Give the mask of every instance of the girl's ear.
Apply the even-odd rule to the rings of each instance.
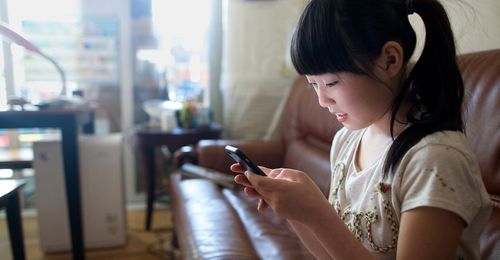
[[[384,71],[389,78],[395,77],[399,75],[402,69],[404,55],[402,47],[398,42],[394,41],[389,41],[384,44],[379,57],[377,58],[376,63],[380,69]]]

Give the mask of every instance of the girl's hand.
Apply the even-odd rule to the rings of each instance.
[[[257,191],[253,188],[251,183],[248,180],[244,173],[247,170],[237,163],[231,165],[230,170],[236,173],[240,174],[236,175],[234,179],[236,183],[241,185],[244,186],[244,191],[248,196],[253,197],[257,197],[260,199],[259,202],[257,209],[260,211],[264,211],[268,209],[269,207],[266,202],[265,202]],[[259,166],[264,172],[265,173],[267,174],[272,170],[267,168]]]
[[[262,169],[269,177],[260,176],[249,172],[245,172],[246,180],[243,182],[247,184],[253,189],[253,195],[258,194],[275,212],[279,216],[286,219],[306,223],[311,220],[311,216],[317,212],[321,212],[321,209],[330,208],[330,205],[323,194],[317,186],[309,177],[306,173],[297,170],[280,168],[271,170],[266,168]]]
[[[262,197],[279,217],[296,221],[303,223],[308,223],[315,214],[330,206],[324,195],[313,181],[309,177],[306,173],[296,170],[279,168],[271,170],[268,174],[268,178],[249,173],[245,173],[245,175],[254,188]]]

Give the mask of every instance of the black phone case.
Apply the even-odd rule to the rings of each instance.
[[[225,150],[231,158],[242,166],[247,170],[259,175],[263,176],[267,175],[255,164],[239,149],[235,147],[229,145],[225,147]]]

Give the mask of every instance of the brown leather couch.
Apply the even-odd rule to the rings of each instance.
[[[257,201],[244,195],[240,189],[221,188],[212,182],[204,179],[182,179],[181,175],[177,173],[171,176],[170,188],[172,199],[173,220],[175,224],[175,232],[178,246],[184,259],[308,259],[313,258],[301,244],[298,238],[284,220],[278,218],[270,210],[263,213],[256,212]],[[230,144],[241,148],[259,164],[269,167],[285,167],[298,169],[308,172],[326,195],[329,188],[329,149],[332,138],[340,126],[327,111],[319,107],[314,91],[305,87],[305,78],[298,78],[294,84],[282,117],[281,138],[275,141],[240,142],[232,140],[201,141],[196,150],[196,158],[199,165],[226,172],[232,162],[224,152],[223,145]],[[500,99],[500,50],[492,50],[459,56],[459,61],[466,87],[467,100],[465,108],[466,131],[474,152],[478,158],[483,179],[495,205],[491,218],[482,235],[480,242],[482,259],[500,259]]]

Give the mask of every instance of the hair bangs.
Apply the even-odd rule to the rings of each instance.
[[[342,24],[336,16],[332,15],[332,10],[327,11],[327,8],[336,8],[333,1],[312,1],[306,8],[303,13],[293,34],[290,51],[292,62],[297,72],[302,75],[317,75],[327,73],[334,73],[338,71],[367,74],[359,65],[359,60],[355,57],[356,51],[355,51],[351,40],[344,31],[351,27],[347,24]],[[338,13],[334,9],[334,13]]]

